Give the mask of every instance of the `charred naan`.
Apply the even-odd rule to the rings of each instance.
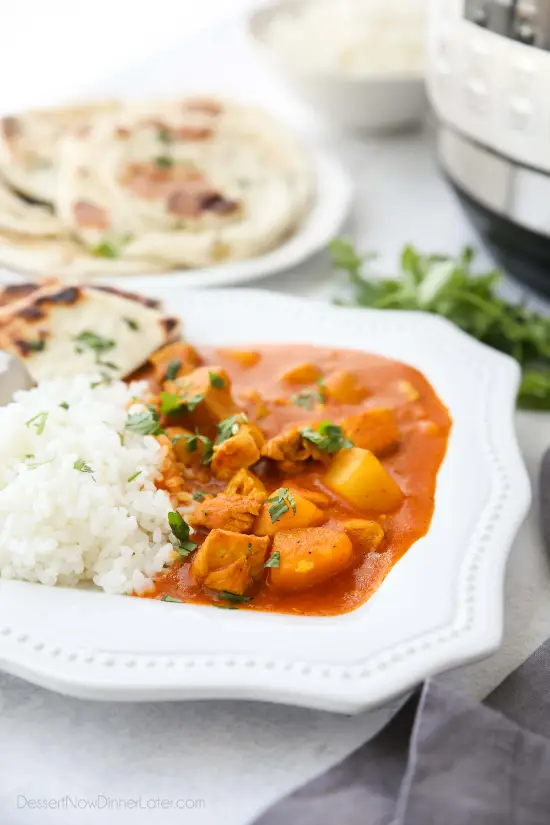
[[[12,300],[10,296],[11,287],[6,287],[0,299],[0,348],[16,355],[23,360],[35,381],[83,373],[99,375],[105,380],[126,376],[143,364],[154,351],[178,335],[180,325],[178,319],[163,314],[157,302],[106,287],[61,286],[58,282],[30,291],[28,285],[22,285],[23,298]]]

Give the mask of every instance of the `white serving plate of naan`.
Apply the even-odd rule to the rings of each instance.
[[[337,159],[322,151],[309,149],[316,182],[316,191],[310,212],[292,235],[279,246],[261,256],[199,269],[189,269],[130,276],[105,276],[93,278],[92,283],[116,284],[122,289],[127,281],[132,289],[155,288],[161,281],[179,287],[220,287],[246,283],[295,268],[309,258],[326,248],[328,244],[342,229],[351,209],[353,200],[353,187],[347,173]]]
[[[174,314],[182,316],[187,339],[205,345],[306,342],[318,345],[361,349],[405,361],[423,372],[451,412],[454,422],[448,450],[438,477],[435,512],[430,531],[398,562],[375,595],[354,613],[324,618],[217,610],[208,606],[185,605],[110,595],[91,589],[65,589],[0,579],[0,668],[48,688],[77,697],[124,701],[232,698],[277,702],[348,713],[364,712],[404,693],[429,676],[491,654],[499,645],[503,631],[504,571],[512,542],[530,504],[530,487],[514,431],[515,400],[519,381],[519,366],[511,359],[476,342],[444,319],[419,313],[343,309],[260,291],[185,291],[157,282],[154,292]]]

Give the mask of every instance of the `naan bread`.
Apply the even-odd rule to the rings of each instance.
[[[41,238],[58,237],[66,234],[65,228],[49,207],[28,202],[9,187],[5,181],[0,178],[0,232],[5,231],[18,233],[24,236]]]
[[[73,130],[85,130],[90,118],[102,113],[114,111],[118,104],[110,101],[63,108],[31,111],[0,118],[0,174],[17,190],[29,197],[45,203],[52,203],[57,189],[57,172],[60,146],[63,135]]]
[[[153,352],[178,336],[180,327],[179,319],[164,315],[160,310],[158,302],[106,287],[62,286],[58,283],[52,283],[31,292],[19,300],[10,302],[2,299],[5,305],[0,309],[0,348],[21,358],[35,381],[78,374],[100,374],[106,378],[119,378],[128,375],[144,363]]]
[[[85,282],[97,276],[149,274],[166,270],[168,266],[144,260],[134,260],[114,259],[92,255],[80,244],[69,237],[41,237],[25,235],[16,232],[4,231],[0,228],[0,265],[19,272],[39,277],[55,277],[65,282],[75,280]]]
[[[168,266],[198,267],[260,255],[274,247],[294,231],[310,207],[314,191],[314,178],[306,154],[286,130],[260,111],[218,99],[194,99],[128,107],[95,120],[87,132],[64,141],[55,209],[63,223],[89,250],[115,252],[118,260],[153,260]]]

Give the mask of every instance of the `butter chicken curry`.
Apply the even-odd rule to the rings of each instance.
[[[170,525],[179,545],[177,563],[156,577],[154,599],[317,616],[342,614],[357,608],[368,599],[400,557],[428,530],[433,512],[437,473],[445,453],[451,423],[449,414],[426,379],[411,367],[366,353],[298,345],[259,346],[248,349],[195,349],[185,343],[175,343],[156,352],[145,372],[151,388],[146,414],[164,450],[161,485],[179,505],[170,516]]]

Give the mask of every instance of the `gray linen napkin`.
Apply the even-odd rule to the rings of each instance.
[[[257,825],[550,825],[550,640],[481,704],[473,702],[431,681],[401,709],[384,731],[330,771],[274,806],[257,821]]]
[[[550,825],[550,639],[480,705],[443,687],[436,679],[428,681],[419,693],[412,697],[381,733],[323,776],[313,781],[273,807],[257,820],[256,825]],[[543,531],[550,551],[550,451],[542,462],[541,509]]]

